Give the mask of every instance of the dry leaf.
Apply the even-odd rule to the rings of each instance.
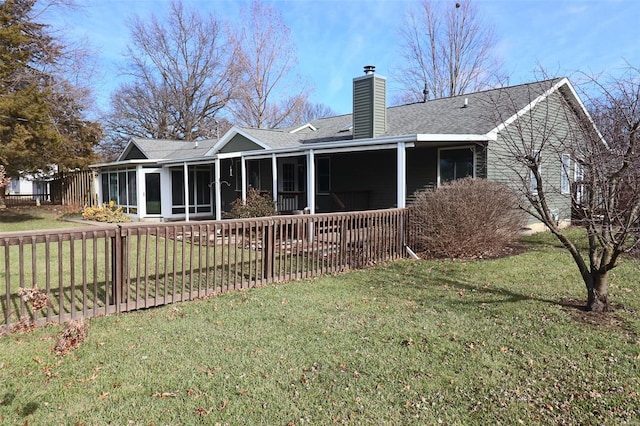
[[[200,407],[195,410],[196,414],[203,416],[205,415],[209,415],[213,410],[213,408],[207,409],[205,409],[201,407]]]
[[[163,399],[166,398],[173,397],[177,397],[178,391],[174,391],[176,392],[166,392],[160,393],[157,392],[151,395],[154,397],[158,397]]]
[[[225,400],[218,406],[217,410],[220,411],[224,410],[228,404],[229,401],[227,400]]]

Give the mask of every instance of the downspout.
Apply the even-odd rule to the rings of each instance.
[[[183,164],[184,184],[184,188],[185,210],[185,221],[189,222],[190,217],[189,214],[189,188],[188,169],[188,165],[185,161]]]

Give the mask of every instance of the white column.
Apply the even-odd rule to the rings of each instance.
[[[138,187],[137,190],[137,203],[138,211],[137,215],[139,219],[143,219],[146,215],[146,186],[144,170],[140,165],[136,167],[136,183]],[[110,193],[106,193],[108,194],[103,194],[103,203],[109,203],[110,199]],[[110,180],[108,187],[110,192]]]
[[[246,166],[246,164],[245,159],[246,158],[242,157],[240,158],[241,164],[241,172],[242,192],[241,190],[242,196],[242,201],[244,205],[246,203],[247,187]]]
[[[405,142],[399,142],[397,145],[397,207],[402,208],[406,207],[406,146]]]
[[[310,214],[315,214],[315,154],[313,149],[309,149],[307,156],[307,206],[310,210]]]
[[[221,199],[220,164],[220,159],[215,157],[214,164],[214,176],[215,198],[215,216],[216,220],[221,220],[222,212],[221,204],[222,200]]]
[[[185,221],[189,222],[189,184],[188,171],[188,167],[187,162],[183,163],[184,185],[184,190],[185,212]]]
[[[271,160],[272,166],[272,192],[274,203],[277,209],[278,208],[277,204],[278,198],[278,180],[277,163],[277,159],[275,154],[272,154]]]

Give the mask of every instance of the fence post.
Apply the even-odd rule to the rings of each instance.
[[[275,256],[275,222],[272,218],[267,221],[263,222],[263,278],[268,283],[273,281],[273,276]]]
[[[115,305],[117,314],[121,312],[123,273],[123,240],[121,226],[116,224],[115,235],[112,239],[112,304]]]

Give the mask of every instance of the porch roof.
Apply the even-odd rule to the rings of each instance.
[[[218,140],[184,141],[148,139],[140,138],[131,138],[130,142],[119,159],[125,159],[128,152],[130,152],[133,146],[137,147],[147,159],[166,160],[176,160],[199,157],[204,155]]]

